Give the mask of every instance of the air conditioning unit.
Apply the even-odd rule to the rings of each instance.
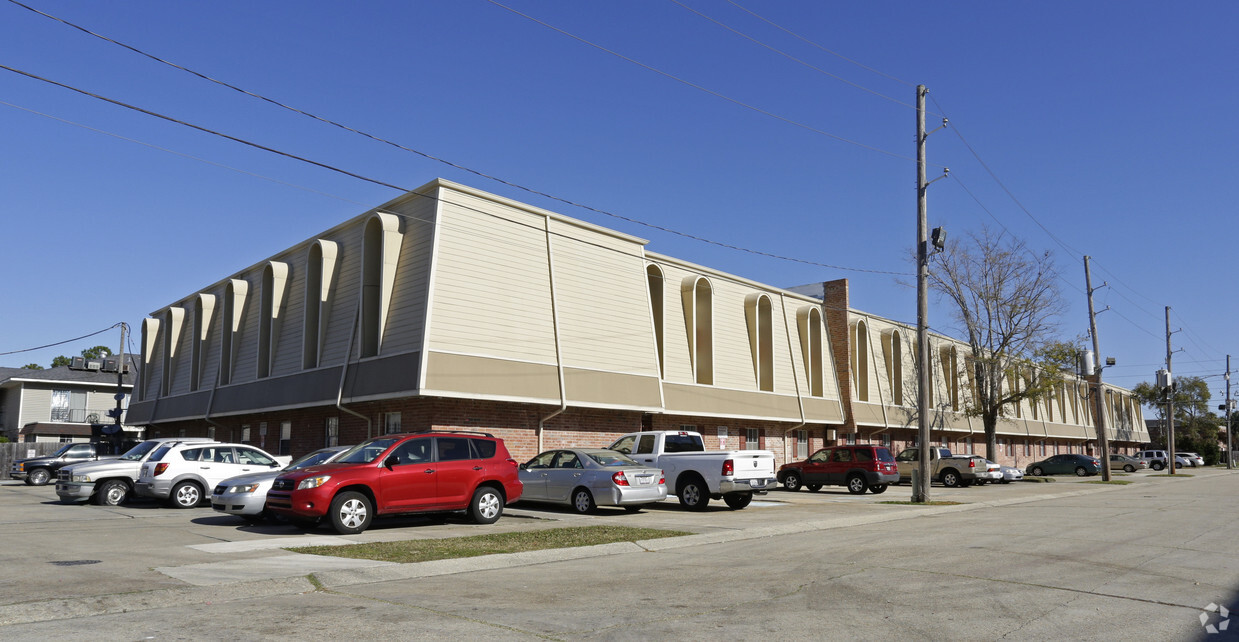
[[[72,370],[86,370],[85,357],[71,357],[69,367]]]
[[[89,371],[102,371],[105,362],[101,359],[87,359],[85,365],[85,369]]]

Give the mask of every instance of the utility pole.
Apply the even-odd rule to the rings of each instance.
[[[1111,481],[1111,471],[1109,457],[1108,435],[1106,425],[1106,409],[1102,398],[1103,394],[1101,379],[1102,370],[1101,359],[1094,307],[1093,296],[1094,290],[1091,285],[1090,257],[1086,255],[1084,261],[1090,330],[1094,354],[1094,373],[1095,381],[1090,383],[1095,386],[1095,399],[1097,411],[1097,426],[1098,440],[1103,481]]]
[[[114,443],[118,446],[123,442],[123,427],[122,420],[124,392],[124,375],[126,368],[125,344],[127,325],[121,321],[121,335],[118,353],[119,357],[117,368],[117,388],[115,396],[116,405],[112,412],[115,426],[115,432],[113,436]]]
[[[1230,355],[1226,356],[1226,370],[1224,377],[1226,383],[1225,404],[1219,408],[1224,409],[1226,414],[1225,424],[1227,436],[1226,453],[1226,465],[1228,470],[1233,470],[1234,466],[1234,458],[1232,452],[1233,444],[1231,424],[1231,416],[1232,406],[1230,384]]]
[[[1170,322],[1170,306],[1165,306],[1166,337],[1166,369],[1170,383],[1167,393],[1167,454],[1169,474],[1176,475],[1174,428],[1174,406],[1173,402],[1175,387],[1173,382],[1171,337]]]
[[[917,348],[916,353],[918,385],[917,406],[919,445],[918,474],[915,478],[912,501],[916,503],[929,502],[930,484],[930,412],[928,317],[928,260],[930,253],[930,238],[927,219],[927,188],[931,183],[947,176],[950,170],[944,168],[944,174],[933,181],[926,181],[926,140],[929,135],[947,126],[947,119],[943,118],[942,125],[931,132],[925,131],[925,97],[928,91],[924,85],[918,85],[916,90],[917,152],[917,199],[918,213],[917,236]],[[945,246],[945,233],[942,228],[936,228],[933,233],[933,247],[940,252]]]
[[[926,162],[925,101],[926,89],[924,85],[918,85],[916,89],[917,155],[917,208],[918,212],[917,235],[917,353],[918,392],[919,474],[913,493],[912,501],[918,503],[928,502],[930,493],[930,422],[929,418],[930,398],[928,386],[929,375],[928,316],[928,243]]]

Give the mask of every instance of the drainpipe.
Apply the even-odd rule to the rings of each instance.
[[[550,222],[550,216],[544,216],[544,229],[547,254],[548,280],[550,292],[551,316],[556,356],[556,362],[558,382],[560,397],[560,407],[555,411],[539,420],[537,428],[537,450],[540,454],[544,449],[544,434],[546,422],[566,411],[568,406],[566,396],[566,389],[559,326],[557,316],[554,264],[551,241]]]
[[[806,417],[804,409],[803,398],[799,385],[798,378],[793,371],[792,379],[795,386],[800,416],[800,423],[785,430],[783,438],[784,454],[784,462],[791,462],[788,452],[788,441],[787,437],[790,432],[804,427],[807,423]],[[785,328],[785,335],[787,339],[789,354],[789,358],[794,364],[794,353],[792,343],[790,337],[790,326],[788,322],[785,295],[786,294],[780,293],[780,301]],[[806,371],[811,370],[806,367]]]
[[[353,345],[356,339],[356,330],[360,313],[360,309],[362,302],[361,295],[359,294],[357,306],[350,332],[350,339],[343,364],[341,377],[338,385],[337,400],[334,406],[339,410],[362,419],[366,422],[367,428],[366,435],[367,439],[372,438],[372,420],[368,417],[345,407],[342,403],[342,396]]]

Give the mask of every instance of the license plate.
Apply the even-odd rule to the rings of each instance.
[[[653,476],[637,476],[638,485],[649,485],[653,483]]]

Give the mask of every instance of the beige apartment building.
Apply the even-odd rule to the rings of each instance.
[[[903,394],[912,373],[910,328],[849,309],[845,280],[790,291],[648,251],[645,240],[444,180],[437,180],[174,301],[143,321],[140,376],[126,419],[154,436],[201,435],[252,443],[281,454],[298,455],[324,445],[353,443],[378,434],[439,428],[483,430],[504,438],[518,461],[555,446],[606,446],[616,435],[643,429],[692,429],[702,432],[713,447],[772,449],[781,462],[803,457],[822,445],[852,440],[887,443],[895,450],[912,439],[914,394]],[[1093,420],[1075,382],[1052,400],[1022,408],[1002,426],[1005,462],[1023,462],[1038,454],[1095,450]],[[935,377],[935,439],[962,450],[983,445],[979,421],[966,416],[966,374],[961,371],[963,343],[936,336],[933,358],[944,376]],[[1128,391],[1106,386],[1112,445],[1126,451],[1148,440],[1142,418]]]

